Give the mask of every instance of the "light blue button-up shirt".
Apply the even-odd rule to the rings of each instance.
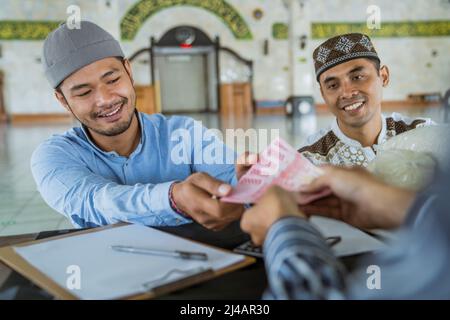
[[[76,127],[60,135],[53,135],[39,146],[34,152],[31,159],[31,169],[39,191],[48,205],[68,218],[77,227],[90,227],[115,223],[122,221],[153,226],[171,226],[187,223],[192,221],[172,211],[168,197],[169,186],[175,181],[184,180],[194,172],[205,172],[222,181],[235,185],[237,181],[234,167],[235,153],[218,138],[209,134],[206,128],[202,127],[200,123],[188,117],[176,116],[168,118],[162,115],[148,115],[137,112],[141,130],[141,139],[139,144],[129,157],[120,156],[115,152],[104,152],[92,142],[84,128]]]

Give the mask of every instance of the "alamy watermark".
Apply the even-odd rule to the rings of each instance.
[[[379,266],[377,265],[371,265],[367,267],[366,273],[371,275],[367,278],[366,285],[369,290],[375,290],[373,289],[380,290],[381,288],[381,270]]]
[[[66,12],[69,15],[66,21],[67,28],[71,30],[74,29],[80,29],[81,27],[81,10],[79,6],[75,5],[71,5],[67,7]]]
[[[381,10],[379,6],[375,5],[371,5],[367,7],[366,12],[368,15],[366,22],[367,28],[370,30],[378,29],[377,30],[381,29]]]
[[[254,148],[254,151],[262,150],[272,141],[279,137],[279,129],[258,129],[250,128],[246,130],[242,129],[225,129],[225,138],[219,129],[207,129],[203,126],[201,121],[194,121],[192,126],[188,128],[180,128],[173,131],[170,137],[170,141],[174,144],[170,152],[170,158],[173,164],[177,165],[184,164],[205,164],[209,165],[218,164],[223,164],[234,165],[245,159],[235,157]],[[269,162],[275,171],[265,173],[267,174],[274,174],[278,168],[277,147],[269,156],[273,161]]]
[[[68,276],[66,280],[66,287],[70,290],[80,290],[81,288],[81,268],[77,265],[69,265],[66,269],[66,274],[68,274]]]

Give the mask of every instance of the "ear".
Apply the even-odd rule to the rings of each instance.
[[[56,90],[54,92],[55,96],[59,102],[67,111],[71,112],[71,111],[64,96],[60,91]]]
[[[387,66],[385,65],[383,65],[380,69],[380,76],[382,79],[383,87],[386,87],[389,83],[389,70]]]
[[[123,66],[124,64],[125,69],[129,76],[132,84],[134,85],[134,81],[132,71],[131,65],[129,60],[128,59],[124,59],[123,62]]]

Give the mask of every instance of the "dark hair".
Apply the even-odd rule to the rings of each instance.
[[[375,58],[369,58],[371,57],[367,58],[370,62],[371,61],[374,66],[376,70],[378,75],[380,74],[380,60],[379,60]]]
[[[56,91],[62,94],[61,88],[62,82],[55,88],[55,92]]]

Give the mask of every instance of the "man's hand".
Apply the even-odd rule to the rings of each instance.
[[[264,241],[267,233],[271,225],[279,219],[286,216],[294,216],[305,217],[299,210],[295,198],[295,194],[287,191],[277,186],[271,186],[252,208],[246,211],[243,216],[241,222],[241,226],[242,230],[250,234],[254,244],[261,245]]]
[[[329,197],[317,200],[307,205],[300,206],[300,208],[306,215],[319,215],[341,220],[356,227],[366,229],[382,228],[387,229],[399,227],[403,223],[408,209],[414,199],[415,194],[409,191],[388,185],[378,180],[366,170],[361,168],[344,168],[328,166],[321,167],[325,173],[303,189],[302,193],[315,193],[326,188],[330,189],[333,194]]]
[[[250,168],[253,164],[257,163],[258,159],[258,155],[250,153],[248,151],[246,152],[245,152],[237,159],[235,167],[236,175],[237,179],[239,180]]]
[[[240,218],[244,210],[243,205],[233,204],[220,202],[216,197],[220,197],[228,195],[233,190],[231,186],[213,178],[205,173],[194,173],[182,182],[176,183],[173,187],[173,199],[178,208],[189,215],[196,221],[211,230],[219,230],[223,228],[233,221]]]

